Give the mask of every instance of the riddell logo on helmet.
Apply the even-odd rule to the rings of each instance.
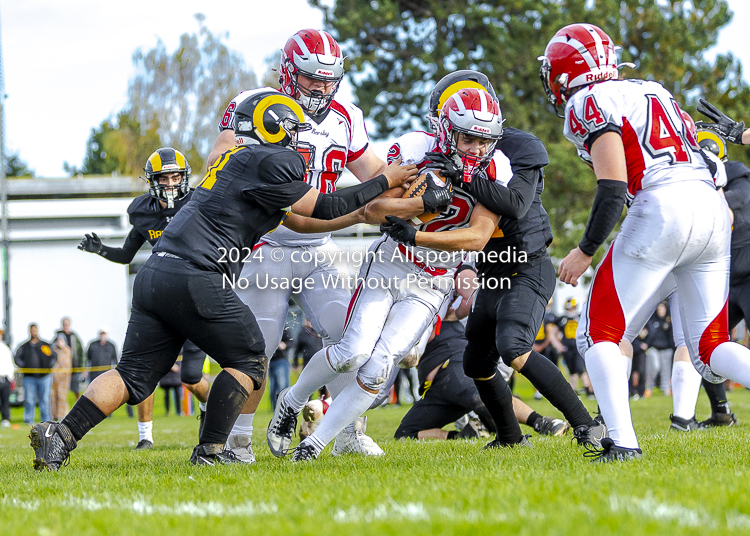
[[[489,128],[476,125],[472,125],[471,130],[487,134],[491,134],[491,130]]]
[[[317,69],[316,72],[317,75],[326,76],[334,76],[334,72],[332,71],[320,69]]]
[[[586,77],[586,82],[592,82],[610,79],[614,76],[613,73],[600,73],[595,75],[587,72]]]

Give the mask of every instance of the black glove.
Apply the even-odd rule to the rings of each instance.
[[[428,175],[426,182],[426,188],[425,193],[421,196],[424,206],[425,213],[440,213],[450,206],[453,195],[452,189],[448,187],[439,187],[434,181],[431,175]]]
[[[380,226],[380,231],[387,234],[393,239],[406,245],[416,246],[415,240],[416,238],[416,229],[407,221],[394,216],[386,216],[386,220],[390,223],[382,223]]]
[[[737,122],[727,116],[706,100],[701,98],[697,107],[697,111],[712,120],[713,123],[699,122],[695,123],[698,128],[711,130],[723,137],[729,142],[742,145],[742,136],[745,129],[744,122]]]
[[[463,170],[459,169],[458,167],[452,159],[439,151],[425,153],[425,159],[428,168],[438,170],[442,176],[452,184],[458,184],[463,182]]]
[[[88,234],[87,233],[78,246],[78,249],[92,253],[99,254],[103,248],[101,240],[97,235],[98,234],[92,232],[91,235]]]

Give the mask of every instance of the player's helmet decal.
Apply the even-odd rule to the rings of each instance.
[[[311,115],[319,115],[326,111],[330,105],[344,75],[344,57],[338,44],[328,32],[312,29],[306,29],[298,32],[289,39],[282,50],[279,81],[281,85],[281,91],[288,96],[298,101],[303,108]],[[301,86],[298,81],[299,74],[315,80],[336,83],[331,93],[325,94],[317,90],[309,90]]]
[[[183,199],[189,192],[189,179],[191,175],[191,168],[185,156],[181,152],[169,147],[165,147],[156,150],[149,158],[144,168],[145,176],[149,186],[149,194],[156,198],[167,202],[168,208],[174,208],[174,201]],[[159,174],[179,172],[181,176],[180,183],[175,187],[159,184]]]
[[[438,123],[438,149],[452,159],[463,172],[463,182],[471,182],[473,176],[486,168],[492,160],[496,145],[503,132],[503,119],[498,102],[487,92],[481,89],[471,88],[465,88],[450,96],[442,107]],[[458,148],[458,141],[459,133],[492,140],[487,152],[482,156],[462,152]]]
[[[289,97],[269,88],[267,91],[261,91],[251,96],[240,103],[235,110],[235,138],[237,145],[245,145],[254,143],[272,144],[297,150],[297,133],[309,129],[310,125],[304,121],[304,115],[302,109],[298,103]]]
[[[700,147],[713,153],[723,162],[727,162],[727,144],[724,138],[712,131],[700,129],[702,130],[697,130],[697,137],[696,135],[697,142]]]
[[[487,76],[480,72],[472,70],[459,70],[445,76],[437,83],[430,96],[429,103],[429,109],[427,118],[431,128],[436,135],[438,131],[438,125],[439,113],[448,98],[461,89],[469,88],[482,89],[486,91],[495,99],[497,99],[495,91]]]

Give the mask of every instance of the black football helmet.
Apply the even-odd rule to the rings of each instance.
[[[434,133],[438,133],[438,128],[439,114],[443,106],[450,97],[461,89],[468,88],[482,89],[487,92],[497,101],[497,97],[495,91],[487,76],[480,72],[472,70],[458,70],[443,77],[435,86],[430,95],[427,119]]]
[[[709,151],[716,155],[722,162],[727,162],[727,144],[723,137],[722,137],[713,131],[705,129],[699,129],[697,132],[697,141],[700,147]]]
[[[273,89],[269,88],[257,92],[241,102],[235,110],[234,128],[236,145],[245,145],[254,143],[265,144],[273,144],[297,150],[297,133],[311,128],[310,124],[304,121],[304,115],[301,107],[295,100]]]
[[[187,196],[189,192],[189,179],[191,175],[191,168],[185,156],[181,152],[169,147],[163,147],[155,151],[149,158],[144,169],[146,179],[148,183],[150,195],[167,203],[168,208],[174,208],[174,202]],[[175,186],[170,186],[159,184],[159,175],[174,172],[181,173],[181,182]]]

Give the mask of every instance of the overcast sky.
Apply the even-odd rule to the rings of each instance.
[[[90,130],[125,106],[128,81],[134,74],[132,55],[138,47],[149,51],[161,37],[170,53],[176,48],[181,34],[195,32],[199,26],[193,15],[200,12],[206,16],[205,24],[212,33],[229,32],[228,47],[242,53],[248,65],[261,77],[264,58],[281,48],[291,34],[302,28],[322,26],[322,16],[304,0],[246,0],[242,2],[209,2],[192,0],[131,0],[127,2],[110,2],[98,0],[16,0],[0,4],[1,41],[7,99],[5,103],[6,151],[17,153],[39,177],[64,177],[63,161],[81,167]],[[750,3],[746,0],[729,0],[730,8],[736,13],[733,22],[721,31],[716,52],[731,51],[741,59],[746,69],[750,69],[750,50],[745,33],[750,25]],[[350,94],[350,90],[343,86],[342,94]]]

